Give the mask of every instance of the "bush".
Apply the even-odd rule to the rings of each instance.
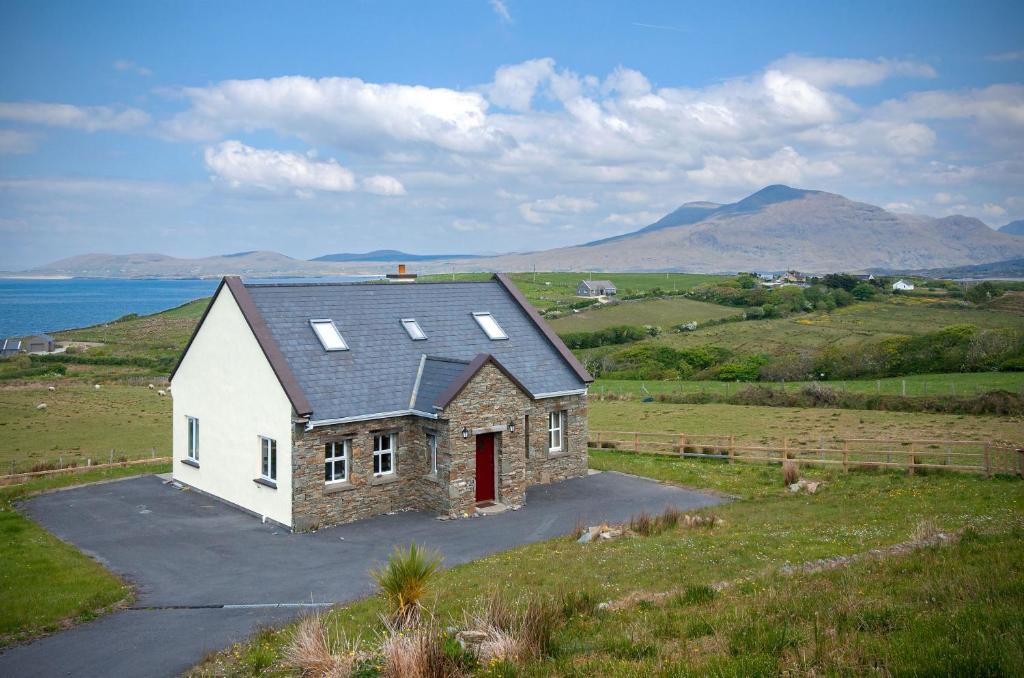
[[[799,481],[799,474],[797,466],[791,461],[787,460],[783,462],[782,467],[784,485],[787,487]]]
[[[589,332],[575,332],[559,335],[568,348],[576,350],[603,346],[624,344],[635,342],[650,336],[648,330],[642,327],[620,325]]]
[[[413,541],[405,551],[396,546],[385,565],[371,573],[378,585],[389,607],[390,618],[393,623],[400,626],[408,623],[418,616],[422,598],[425,594],[427,585],[439,568],[442,558],[439,553],[422,549]]]
[[[768,357],[763,355],[747,355],[719,366],[714,371],[714,377],[724,381],[756,381],[760,378],[761,369],[769,363]]]

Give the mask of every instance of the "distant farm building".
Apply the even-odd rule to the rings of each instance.
[[[50,353],[54,351],[55,347],[55,340],[48,335],[42,334],[25,337],[4,339],[0,345],[0,357],[6,357],[16,355],[23,352],[30,353]]]
[[[913,283],[901,279],[892,284],[892,289],[895,291],[911,291],[915,289],[915,287]]]
[[[607,280],[582,280],[577,287],[577,296],[586,297],[613,296],[617,294],[617,289],[611,281]]]
[[[13,338],[5,338],[0,346],[0,357],[7,357],[16,355],[21,352],[22,343],[21,339]]]

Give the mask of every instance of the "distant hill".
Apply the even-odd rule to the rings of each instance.
[[[371,261],[378,262],[404,262],[469,259],[479,258],[479,255],[461,254],[437,254],[419,255],[411,254],[396,250],[375,250],[367,253],[341,253],[324,255],[310,260],[313,261],[344,262],[360,261],[365,262]]]
[[[1024,258],[1016,258],[1003,261],[955,267],[908,270],[874,269],[869,272],[876,274],[916,275],[935,278],[958,279],[1024,279]]]
[[[698,272],[775,271],[793,268],[810,272],[824,272],[878,268],[906,270],[971,265],[1024,256],[1024,239],[993,230],[977,219],[958,215],[941,218],[899,214],[830,193],[774,184],[731,204],[687,203],[660,220],[637,231],[576,246],[524,254],[479,259],[463,263],[464,268],[484,270],[531,270],[628,271],[687,271]]]
[[[999,232],[1017,236],[1024,236],[1024,220],[1016,220],[1005,225],[999,229]]]

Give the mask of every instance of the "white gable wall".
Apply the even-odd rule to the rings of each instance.
[[[291,498],[292,406],[227,286],[223,286],[173,378],[173,475],[175,479],[285,525],[292,525]],[[277,441],[277,490],[253,482],[261,475],[260,435]],[[188,433],[187,416],[199,419],[199,469],[181,462],[187,458]]]

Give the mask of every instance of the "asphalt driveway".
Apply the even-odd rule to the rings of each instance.
[[[308,534],[292,534],[201,494],[181,491],[151,475],[42,495],[25,503],[24,510],[44,527],[93,556],[137,586],[138,594],[134,607],[0,654],[0,676],[173,676],[189,668],[207,653],[244,638],[258,625],[280,623],[302,613],[309,604],[349,602],[374,592],[369,569],[384,560],[395,545],[406,545],[410,541],[441,550],[449,567],[499,551],[571,532],[579,519],[586,523],[624,520],[641,510],[658,511],[669,505],[689,510],[722,502],[721,498],[615,473],[603,473],[528,490],[526,505],[518,511],[469,520],[439,521],[425,513],[407,512],[373,518]]]

